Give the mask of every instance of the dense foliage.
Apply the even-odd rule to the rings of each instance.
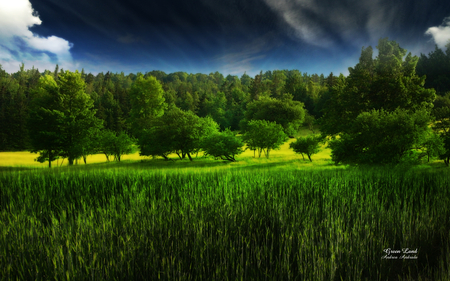
[[[95,117],[95,110],[93,110],[93,101],[90,96],[85,93],[85,85],[79,72],[74,73],[67,71],[60,73],[56,82],[52,76],[47,75],[40,78],[36,93],[35,103],[30,113],[29,128],[32,147],[32,152],[38,152],[41,154],[37,161],[48,161],[50,167],[53,160],[57,157],[61,157],[68,158],[69,165],[72,165],[75,159],[82,157],[86,140],[93,137],[90,133],[92,133],[94,128],[100,128],[102,125],[102,121]]]
[[[248,104],[245,114],[245,118],[241,122],[241,127],[242,131],[246,131],[248,126],[248,122],[252,120],[265,120],[271,122],[275,122],[281,125],[286,135],[291,136],[295,135],[298,131],[299,128],[303,123],[305,115],[304,105],[300,102],[292,100],[293,96],[288,94],[286,94],[279,99],[263,97]]]
[[[372,56],[372,47],[363,48],[359,62],[354,68],[349,68],[349,77],[339,77],[332,89],[331,96],[327,103],[324,114],[321,118],[321,130],[324,135],[341,136],[329,143],[335,163],[358,164],[368,164],[397,163],[413,150],[421,145],[431,120],[430,116],[435,94],[433,89],[427,89],[423,87],[425,77],[420,77],[414,72],[418,59],[409,54],[395,42],[380,38],[378,46],[379,54],[374,60]]]
[[[123,132],[137,139],[142,155],[150,155],[167,158],[171,153],[178,153],[182,158],[205,149],[199,146],[199,138],[191,128],[194,116],[214,121],[222,131],[228,128],[235,132],[239,130],[244,134],[251,120],[265,120],[282,126],[284,134],[295,138],[299,126],[306,126],[313,131],[317,129],[325,135],[336,139],[331,146],[339,150],[335,154],[341,163],[376,163],[397,162],[419,149],[428,158],[438,157],[450,164],[449,150],[450,136],[447,130],[450,126],[446,120],[450,115],[450,103],[448,81],[448,71],[450,63],[450,44],[445,51],[437,48],[427,56],[415,57],[409,54],[394,41],[381,39],[378,45],[379,55],[373,60],[371,47],[363,48],[359,63],[350,69],[348,77],[302,73],[297,70],[280,70],[261,72],[253,78],[246,74],[240,77],[231,75],[225,77],[218,72],[208,74],[176,72],[168,74],[155,70],[144,74],[102,73],[95,75],[83,71],[77,74],[65,71],[57,66],[54,71],[46,70],[42,73],[33,68],[26,71],[23,64],[17,73],[8,74],[0,67],[0,151],[12,151],[25,150],[39,152],[38,161],[51,161],[60,158],[68,158],[71,164],[77,159],[99,151],[96,135],[102,130],[112,131],[118,136]],[[416,124],[433,124],[434,133],[439,139],[427,137],[433,135],[423,128],[414,127],[407,139],[415,139],[400,149],[394,148],[395,144],[384,152],[389,155],[377,157],[358,155],[378,150],[369,142],[363,142],[370,135],[375,135],[380,125],[372,122],[373,128],[368,129],[361,124],[363,117],[357,119],[360,114],[394,115],[395,110],[402,110],[406,117],[414,119],[415,112],[422,112],[430,119]],[[163,117],[175,108],[180,109],[190,121],[183,123],[173,122]],[[178,126],[182,124],[186,128],[179,128],[177,133],[163,126]],[[402,140],[405,129],[391,132]],[[79,109],[72,110],[66,100],[80,100],[73,105]],[[389,146],[390,139],[398,139],[385,137],[382,144]],[[315,127],[315,119],[319,119],[320,128]],[[393,115],[385,120],[397,118]],[[356,140],[358,147],[353,145]]]

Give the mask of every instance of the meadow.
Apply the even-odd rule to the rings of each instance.
[[[0,280],[450,280],[450,173],[442,162],[427,165],[392,167],[350,167],[332,165],[327,149],[305,161],[291,151],[286,142],[281,149],[272,153],[270,159],[254,158],[250,150],[237,157],[240,162],[232,163],[199,157],[192,162],[187,160],[167,161],[160,159],[142,159],[137,155],[126,156],[122,162],[103,163],[106,159],[99,154],[88,159],[88,165],[65,166],[49,169],[30,162],[36,155],[24,152],[0,154],[0,223]],[[3,161],[12,155],[11,162]]]

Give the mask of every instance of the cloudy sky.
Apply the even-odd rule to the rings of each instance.
[[[356,64],[363,46],[376,46],[379,38],[385,37],[398,42],[404,48],[416,55],[427,54],[434,49],[435,44],[442,48],[450,38],[450,1],[436,0],[421,1],[417,0],[229,0],[156,0],[150,1],[126,0],[0,0],[0,65],[9,73],[16,72],[21,62],[25,62],[25,68],[54,69],[57,62],[60,67],[74,71],[76,69],[94,73],[111,71],[128,73],[147,72],[153,70],[161,70],[167,73],[178,71],[207,74],[218,71],[225,75],[242,75],[244,71],[253,76],[261,70],[297,69],[303,72],[323,74],[338,73],[348,74],[347,68]]]

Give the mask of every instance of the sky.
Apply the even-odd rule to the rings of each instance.
[[[61,69],[74,71],[83,69],[94,74],[110,71],[114,73],[144,73],[154,70],[159,70],[169,73],[180,71],[207,74],[218,71],[224,75],[241,75],[245,72],[253,77],[261,71],[288,69],[297,69],[302,72],[328,75],[330,73],[348,75],[348,67],[353,67],[358,61],[362,47],[372,46],[375,50],[378,40],[386,37],[397,42],[414,55],[427,54],[437,46],[445,51],[445,45],[450,39],[450,1],[436,0],[273,0],[157,0],[150,1],[129,0],[0,0],[0,64],[9,74],[18,71],[21,63],[25,63],[25,69],[38,68],[41,73],[46,69],[53,71],[57,63]]]

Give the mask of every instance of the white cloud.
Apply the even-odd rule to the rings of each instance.
[[[386,0],[361,0],[357,2],[351,0],[333,1],[293,0],[264,0],[271,9],[276,12],[290,30],[293,38],[319,47],[330,48],[335,46],[338,41],[342,40],[355,46],[360,46],[366,43],[376,43],[378,39],[385,36],[395,21],[398,14],[398,8]],[[360,35],[364,34],[370,42],[364,41],[366,39]]]
[[[215,61],[220,63],[221,72],[225,74],[237,75],[246,72],[248,74],[255,73],[259,73],[260,69],[254,69],[253,61],[262,59],[266,57],[265,53],[274,48],[278,44],[273,33],[270,32],[262,36],[254,39],[248,43],[241,45],[237,44],[231,49],[225,51],[223,56],[217,57],[216,56]]]
[[[450,17],[446,17],[448,18],[444,18],[443,22],[440,26],[436,27],[431,27],[424,33],[432,36],[435,42],[438,46],[439,48],[444,49],[447,43],[450,43]]]
[[[75,67],[70,50],[73,45],[66,40],[55,36],[44,38],[32,33],[29,28],[35,25],[39,25],[43,22],[39,18],[38,14],[34,11],[29,0],[0,0],[0,63],[3,69],[10,73],[16,72],[19,68],[19,65],[23,62],[26,68],[30,68],[33,66],[41,71],[45,69],[53,70],[58,62],[60,68],[71,69]]]

